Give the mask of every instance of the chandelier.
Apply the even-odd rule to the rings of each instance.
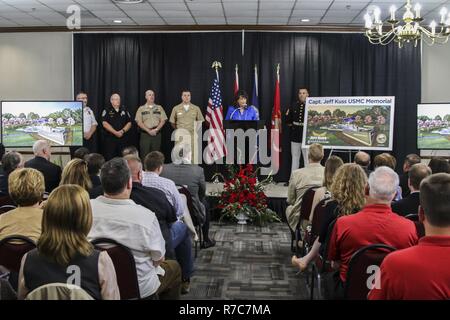
[[[415,47],[421,39],[430,46],[436,43],[443,44],[449,40],[450,32],[450,14],[444,6],[440,11],[440,24],[433,20],[427,28],[421,25],[424,20],[421,16],[420,12],[421,8],[420,4],[415,4],[413,13],[411,1],[407,0],[405,7],[406,10],[400,20],[396,20],[396,6],[390,6],[390,18],[386,20],[386,23],[381,20],[381,11],[379,7],[373,7],[372,12],[368,11],[364,16],[365,24],[365,35],[368,39],[370,43],[375,44],[387,45],[393,41],[398,43],[400,49],[406,43],[414,43]]]

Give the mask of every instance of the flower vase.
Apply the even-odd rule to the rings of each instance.
[[[247,224],[248,217],[247,214],[240,212],[242,213],[237,214],[236,218],[238,219],[237,223],[243,225]]]

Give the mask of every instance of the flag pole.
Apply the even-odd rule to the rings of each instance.
[[[280,78],[280,63],[278,63],[277,66],[277,72],[276,70],[277,74],[277,79],[279,82]]]
[[[219,73],[219,68],[222,68],[221,62],[217,61],[214,61],[212,64],[212,68],[215,69],[216,74],[216,78],[218,82],[220,82]],[[219,173],[217,161],[214,161],[215,170],[215,178],[213,182],[214,183],[219,183],[218,177],[217,173]]]
[[[214,61],[212,64],[212,68],[215,69],[216,75],[217,80],[220,82],[219,77],[219,71],[218,73],[219,68],[222,68],[221,62],[217,61]]]

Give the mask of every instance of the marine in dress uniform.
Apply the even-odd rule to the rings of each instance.
[[[167,120],[167,116],[162,106],[154,104],[155,95],[152,90],[147,90],[145,97],[146,97],[147,103],[139,107],[136,113],[135,119],[140,129],[140,153],[143,159],[144,159],[147,154],[153,151],[160,151],[161,143],[161,130]]]
[[[309,92],[307,88],[299,88],[298,93],[298,98],[295,104],[288,109],[286,113],[286,123],[290,128],[291,154],[292,158],[291,173],[295,170],[299,168],[301,155],[301,151],[303,154],[303,161],[306,166],[307,159],[307,150],[304,148],[302,148],[302,140],[303,130],[305,111],[305,107],[306,99],[309,95]]]
[[[105,130],[103,152],[105,159],[109,160],[115,157],[120,156],[123,149],[128,146],[128,132],[131,128],[131,117],[125,106],[120,105],[120,96],[114,93],[111,97],[111,105],[105,108],[102,113],[102,123]]]
[[[188,91],[182,91],[182,103],[173,107],[169,121],[174,129],[185,129],[189,133],[191,142],[191,150],[193,150],[193,163],[197,164],[199,163],[198,154],[198,148],[201,148],[201,145],[197,145],[197,134],[202,134],[202,131],[196,132],[195,122],[202,122],[205,120],[201,111],[199,107],[195,105],[190,102],[191,98],[191,93]],[[178,144],[183,141],[177,139],[175,143]]]

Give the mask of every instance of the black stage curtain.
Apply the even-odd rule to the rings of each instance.
[[[75,93],[81,90],[89,94],[89,104],[99,118],[103,108],[108,105],[111,93],[118,92],[122,98],[122,103],[128,107],[133,117],[139,105],[145,102],[144,91],[151,88],[156,91],[156,101],[164,107],[169,118],[173,106],[181,102],[181,89],[190,88],[193,102],[205,110],[212,80],[216,76],[210,65],[216,60],[222,63],[223,68],[220,72],[221,87],[224,106],[231,104],[233,99],[234,66],[239,64],[240,88],[251,94],[252,88],[253,66],[257,64],[259,73],[259,93],[261,118],[270,126],[275,82],[276,64],[280,63],[281,106],[283,114],[296,97],[297,88],[303,85],[310,87],[310,96],[355,96],[384,95],[395,96],[394,153],[398,160],[398,169],[402,168],[401,161],[408,153],[416,152],[416,104],[420,102],[421,80],[420,48],[409,46],[400,49],[393,44],[385,47],[372,45],[360,34],[320,34],[265,32],[244,32],[244,55],[242,55],[242,32],[213,32],[209,33],[189,33],[93,34],[83,33],[74,35],[74,57]],[[290,172],[290,144],[287,127],[283,125],[282,150],[282,164],[275,181],[288,181]],[[168,162],[173,144],[170,140],[171,128],[167,124],[163,131],[163,150]],[[217,167],[205,166],[206,178],[210,178]],[[132,134],[132,140],[138,146],[138,137],[136,129]]]

